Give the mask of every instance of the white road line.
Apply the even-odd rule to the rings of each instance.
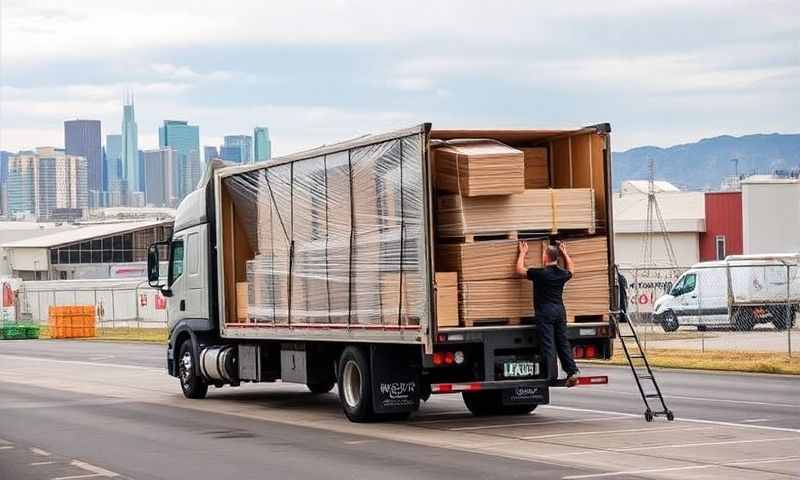
[[[50,479],[53,480],[72,480],[88,478],[100,477],[102,475],[98,474],[84,474],[82,475],[77,475],[69,476],[57,477]]]
[[[651,427],[649,428],[628,429],[614,430],[607,430],[591,431],[575,432],[519,437],[523,440],[530,440],[551,438],[569,436],[596,435],[606,435],[623,433],[646,432],[650,433],[655,432],[675,431],[675,430],[687,432],[688,431],[694,431],[708,429],[712,427],[675,427],[657,428]]]
[[[29,464],[30,466],[34,466],[47,465],[54,464],[57,462],[53,461],[43,461],[41,462],[34,462]]]
[[[676,471],[705,469],[714,468],[719,468],[733,466],[744,466],[748,465],[772,463],[800,460],[800,457],[795,456],[793,457],[780,457],[755,460],[747,460],[715,464],[697,465],[652,469],[632,470],[600,473],[596,474],[575,475],[562,477],[563,480],[576,480],[592,478],[611,477],[625,475],[631,475],[657,473]]]
[[[33,447],[34,448],[30,448],[30,451],[35,454],[37,455],[44,456],[51,456],[51,453],[41,449]]]
[[[9,450],[14,448],[14,446],[12,445],[2,445],[4,446],[0,446],[0,450]]]
[[[79,460],[72,460],[71,465],[72,465],[93,473],[96,475],[110,478],[120,476],[116,473]]]
[[[352,441],[345,441],[344,443],[348,445],[358,445],[368,443],[373,441],[375,440],[356,440]]]
[[[800,440],[800,437],[784,437],[780,438],[755,439],[747,440],[739,440],[712,442],[689,443],[679,444],[656,445],[641,447],[632,447],[612,449],[603,449],[589,450],[552,454],[551,457],[565,457],[589,454],[595,455],[600,454],[633,452],[650,450],[671,449],[710,446],[732,445],[786,441],[793,441]]]
[[[750,405],[772,406],[777,407],[796,408],[800,408],[800,404],[791,404],[756,401],[743,400],[725,399],[713,397],[701,397],[681,395],[674,395],[668,394],[663,396],[666,400],[673,399],[688,400],[706,402],[728,403]],[[632,396],[639,396],[639,393],[608,389],[604,389],[604,392]]]
[[[510,424],[496,424],[481,426],[469,426],[448,428],[449,431],[472,431],[486,429],[510,428],[529,426],[576,423],[618,420],[625,417],[620,416],[616,417],[603,416],[605,417],[593,417],[581,419],[559,420],[532,422],[522,422]]]
[[[755,419],[752,419],[742,420],[742,423],[755,423],[768,421],[771,419],[765,418],[759,418]]]
[[[677,421],[735,427],[775,431],[779,431],[796,433],[800,433],[800,429],[768,426],[729,422],[678,417]],[[633,414],[624,412],[608,411],[571,407],[548,405],[542,405],[540,408],[582,412],[613,414],[630,417],[642,418],[642,414]]]
[[[0,354],[0,358],[6,358],[14,360],[21,360],[40,361],[66,364],[105,367],[138,370],[161,372],[166,370],[162,368],[145,367],[134,365],[117,364],[94,362],[71,360],[66,360],[37,357],[9,355]]]

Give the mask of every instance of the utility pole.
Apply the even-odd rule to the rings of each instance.
[[[649,163],[648,167],[649,173],[647,199],[647,209],[645,231],[642,238],[642,264],[647,268],[655,267],[654,250],[655,233],[659,233],[663,241],[666,258],[669,267],[677,267],[677,258],[669,236],[665,222],[656,196],[655,187],[655,165],[653,157],[648,159]]]

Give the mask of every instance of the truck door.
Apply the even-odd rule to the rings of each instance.
[[[689,273],[684,276],[678,292],[677,300],[680,307],[680,313],[676,312],[679,316],[679,320],[681,324],[688,324],[692,325],[697,324],[699,317],[699,305],[697,283],[697,273]]]
[[[168,272],[168,285],[171,295],[168,299],[167,304],[168,323],[170,327],[185,317],[186,304],[185,299],[185,280],[184,269],[185,247],[185,237],[182,233],[174,236],[170,246],[170,250]]]
[[[207,276],[206,272],[207,266],[206,241],[205,236],[207,229],[207,225],[201,225],[188,230],[185,237],[186,241],[184,250],[185,266],[185,318],[208,318],[208,301],[206,290]]]

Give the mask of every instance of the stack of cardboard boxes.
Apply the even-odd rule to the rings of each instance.
[[[516,149],[492,140],[456,140],[447,142],[433,150],[438,193],[436,218],[437,226],[436,268],[437,272],[455,272],[458,277],[458,319],[438,317],[439,326],[448,325],[472,326],[493,323],[512,324],[533,316],[532,287],[530,281],[518,277],[515,272],[519,238],[529,238],[528,267],[541,267],[541,251],[556,234],[562,239],[568,230],[567,247],[577,266],[574,278],[565,289],[565,301],[569,320],[601,316],[608,312],[608,272],[606,236],[595,236],[595,196],[592,188],[551,188],[548,149],[539,147]]]

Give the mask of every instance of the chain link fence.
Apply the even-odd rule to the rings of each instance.
[[[741,352],[754,353],[778,353],[797,356],[800,333],[797,319],[800,308],[800,270],[796,263],[779,260],[738,260],[725,262],[713,262],[687,267],[619,268],[627,282],[628,313],[637,328],[643,349]]]
[[[97,328],[101,333],[106,330],[164,329],[167,325],[167,312],[165,299],[159,292],[149,287],[145,280],[109,281],[104,285],[97,281],[26,282],[16,291],[15,315],[18,320],[38,324],[44,327],[49,323],[49,306],[67,306],[90,305],[95,307]]]

